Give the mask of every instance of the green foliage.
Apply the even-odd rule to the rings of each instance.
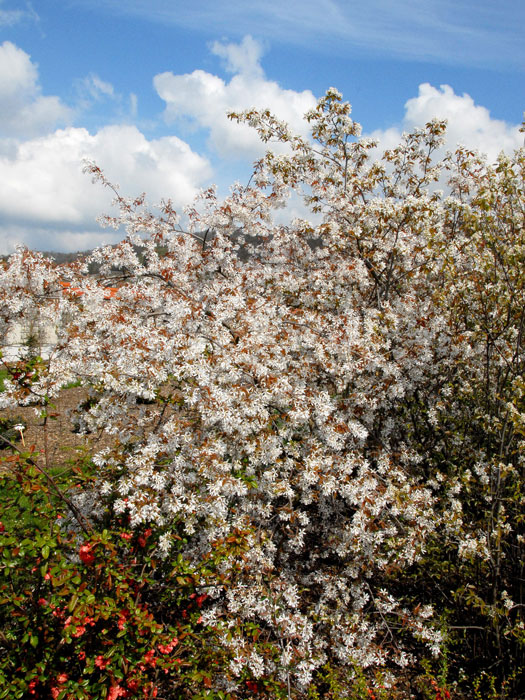
[[[0,392],[4,392],[4,380],[9,378],[9,372],[6,367],[1,367],[0,370]]]
[[[65,384],[62,388],[66,390],[68,389],[75,388],[81,386],[82,383],[80,379],[76,379],[69,382]]]
[[[159,533],[148,528],[131,531],[124,520],[108,517],[95,528],[90,526],[87,533],[73,520],[64,502],[55,491],[67,488],[72,493],[82,482],[78,479],[87,475],[71,472],[68,484],[61,483],[54,492],[44,475],[31,462],[36,455],[15,454],[3,459],[0,487],[2,494],[0,508],[0,698],[48,698],[88,700],[123,697],[155,697],[161,690],[171,697],[206,697],[196,690],[209,677],[207,652],[200,623],[201,609],[207,598],[201,585],[214,566],[211,560],[200,573],[179,555],[166,560],[158,556]],[[174,526],[170,533],[175,543],[182,540]]]
[[[308,700],[391,700],[400,696],[394,687],[385,687],[381,673],[367,674],[356,664],[350,671],[346,668],[344,671],[327,663],[317,675],[308,692]]]

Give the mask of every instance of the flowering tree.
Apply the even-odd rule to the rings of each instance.
[[[523,310],[524,152],[490,167],[465,149],[439,160],[445,124],[435,120],[375,161],[375,143],[362,138],[348,106],[332,88],[306,116],[311,126],[311,141],[296,136],[267,111],[230,115],[255,127],[263,141],[288,144],[285,156],[269,152],[257,163],[248,186],[235,185],[224,202],[210,188],[188,209],[185,229],[168,201],[152,214],[143,198],[123,198],[93,162],[85,166],[95,180],[115,190],[118,214],[103,221],[128,233],[120,244],[97,249],[90,258],[100,271],[93,277],[78,263],[58,269],[29,251],[17,251],[2,275],[0,286],[7,323],[38,305],[60,328],[59,343],[30,387],[8,380],[1,402],[48,402],[66,381],[80,380],[90,393],[76,420],[83,431],[101,430],[114,437],[114,446],[93,455],[98,477],[73,497],[69,527],[94,527],[108,515],[128,519],[131,529],[154,529],[162,562],[177,556],[200,571],[195,592],[201,602],[200,623],[213,636],[210,653],[216,663],[210,687],[233,698],[256,693],[299,699],[331,679],[381,670],[381,684],[394,685],[401,672],[427,652],[438,655],[444,639],[433,605],[439,598],[443,561],[453,566],[460,585],[478,565],[491,571],[487,589],[463,592],[480,614],[491,617],[497,649],[510,642],[517,660],[524,641],[516,557],[523,544],[518,531],[523,465]],[[295,190],[320,221],[294,220],[283,226],[275,218]],[[448,179],[447,196],[436,188]]]

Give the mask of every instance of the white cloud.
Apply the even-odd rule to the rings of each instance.
[[[89,228],[79,230],[66,228],[58,230],[52,226],[32,226],[29,239],[27,227],[20,225],[10,223],[0,225],[0,256],[12,253],[17,245],[22,244],[39,251],[48,251],[73,252],[89,250],[97,246],[118,242],[121,238],[121,234],[110,229],[102,229],[96,225]]]
[[[0,210],[3,220],[10,224],[4,228],[17,232],[16,239],[33,247],[41,237],[41,233],[54,224],[57,231],[54,244],[47,247],[54,249],[63,244],[59,231],[80,230],[95,231],[94,220],[100,213],[109,212],[112,196],[109,191],[91,183],[89,177],[82,173],[82,159],[86,157],[95,160],[104,170],[109,179],[119,184],[124,195],[134,196],[145,190],[151,203],[170,196],[179,208],[191,201],[200,187],[208,183],[211,176],[211,169],[207,160],[192,151],[188,145],[174,136],[149,141],[135,126],[107,126],[92,136],[86,129],[72,127],[35,139],[23,142],[9,155],[0,156],[0,179],[4,184],[0,191]],[[108,232],[97,235],[107,238]]]
[[[134,93],[130,93],[129,98],[129,109],[130,115],[133,119],[137,116],[138,110],[138,98],[136,94]]]
[[[255,131],[248,127],[229,120],[226,115],[230,111],[240,111],[253,108],[268,108],[281,119],[289,123],[293,130],[301,134],[307,134],[308,129],[303,119],[304,113],[315,105],[316,99],[310,90],[298,92],[281,88],[277,83],[266,78],[259,62],[262,51],[260,44],[248,36],[239,44],[222,44],[216,41],[212,47],[213,52],[224,59],[228,70],[235,73],[230,81],[226,82],[217,76],[201,70],[196,70],[189,74],[175,75],[170,71],[155,76],[154,85],[159,95],[166,103],[165,118],[168,123],[189,123],[190,127],[206,129],[209,133],[209,145],[223,158],[255,158],[265,151]]]
[[[211,46],[212,53],[220,57],[225,61],[226,69],[231,73],[241,73],[245,75],[251,75],[261,79],[264,77],[262,68],[260,63],[263,53],[263,48],[260,42],[254,40],[251,35],[246,35],[239,44],[232,43],[228,44],[223,44],[218,41],[213,42]]]
[[[72,117],[72,111],[55,96],[42,96],[38,80],[38,73],[37,66],[32,63],[29,55],[9,41],[5,41],[0,47],[0,134],[4,136],[27,137],[44,133],[58,124],[68,123]]]
[[[112,83],[103,79],[97,73],[90,73],[83,78],[74,80],[74,86],[76,94],[75,111],[77,115],[86,117],[89,113],[97,122],[101,116],[104,121],[122,122],[129,123],[134,121],[137,116],[137,97],[133,92],[126,96],[117,91]]]
[[[111,192],[93,184],[82,172],[81,161],[85,157],[95,160],[111,180],[120,183],[122,194],[134,196],[145,190],[151,203],[170,196],[179,210],[192,200],[200,187],[207,186],[218,175],[222,189],[228,176],[238,177],[237,171],[265,151],[253,129],[227,120],[226,112],[251,108],[268,108],[279,118],[289,123],[293,131],[307,136],[309,128],[302,116],[317,102],[310,91],[299,92],[282,88],[278,83],[267,79],[261,66],[262,45],[249,36],[239,43],[213,43],[210,50],[224,62],[231,75],[228,81],[201,69],[180,76],[167,71],[154,77],[154,86],[166,105],[164,116],[168,122],[199,130],[208,138],[209,145],[223,161],[215,176],[209,161],[176,136],[148,139],[136,126],[113,124],[91,133],[85,128],[71,127],[56,129],[57,125],[71,118],[72,112],[56,97],[42,96],[36,67],[25,52],[8,41],[0,46],[0,252],[8,252],[18,241],[39,249],[64,250],[85,249],[105,241],[115,240],[116,234],[96,228],[95,217],[110,210]],[[381,140],[383,149],[398,144],[403,131],[409,131],[435,117],[449,119],[447,148],[453,149],[457,143],[486,152],[492,161],[502,149],[509,151],[522,145],[523,137],[518,126],[492,119],[487,109],[474,103],[469,95],[456,95],[451,87],[444,85],[438,88],[425,83],[420,85],[418,95],[407,101],[403,123],[371,135]],[[126,104],[127,112],[133,116],[137,114],[137,97],[133,92],[125,100],[110,83],[94,73],[82,82],[86,98]]]
[[[419,86],[418,96],[408,100],[405,105],[405,115],[401,128],[393,127],[383,131],[374,131],[370,136],[379,140],[382,149],[389,148],[399,144],[403,131],[411,131],[415,128],[423,126],[433,118],[448,120],[445,149],[453,151],[459,144],[486,154],[490,163],[494,161],[502,150],[509,153],[523,145],[523,136],[519,131],[520,125],[512,125],[500,120],[491,118],[489,110],[482,106],[476,105],[474,101],[468,94],[456,95],[451,86],[443,85],[437,88],[425,83]]]
[[[12,10],[0,9],[0,27],[11,27],[26,20],[38,21],[38,16],[32,7],[30,3],[27,3],[25,10]],[[3,0],[0,0],[0,4],[3,4]]]
[[[28,54],[10,42],[0,45],[0,222],[0,252],[9,252],[17,242],[41,249],[84,249],[116,236],[110,232],[97,230],[96,216],[109,211],[113,194],[99,185],[95,187],[82,171],[82,158],[93,159],[102,167],[110,180],[120,184],[122,194],[134,196],[145,190],[151,203],[170,196],[178,209],[191,202],[200,188],[210,183],[212,172],[208,159],[194,152],[188,144],[175,136],[148,140],[134,125],[109,125],[92,134],[85,128],[68,127],[56,130],[57,123],[68,121],[73,113],[60,102],[59,98],[42,96],[38,80],[38,70]],[[88,101],[107,99],[120,102],[121,98],[110,84],[94,73],[80,83]],[[136,113],[138,99],[132,94],[129,101],[130,111]]]
[[[93,99],[98,100],[104,97],[108,97],[113,98],[115,95],[115,91],[113,85],[108,82],[103,80],[97,75],[92,73],[83,80],[83,85],[86,91],[90,94]]]
[[[196,3],[175,3],[171,0],[128,0],[122,3],[111,0],[72,0],[80,5],[97,6],[115,14],[136,16],[143,20],[175,25],[201,31],[205,27],[213,27],[215,32],[238,36],[255,31],[259,37],[302,46],[332,55],[348,55],[352,50],[367,51],[385,56],[393,56],[426,61],[493,68],[506,67],[522,70],[525,57],[525,45],[522,28],[525,22],[525,3],[521,0],[508,0],[499,3],[492,0],[371,0],[364,2],[341,0],[233,0],[224,3],[213,0],[200,0]]]

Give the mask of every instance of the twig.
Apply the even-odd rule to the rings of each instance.
[[[63,493],[54,480],[43,467],[42,467],[30,457],[24,457],[28,464],[35,467],[46,479],[48,483],[56,494],[70,509],[82,529],[87,535],[91,534],[92,530],[91,526],[78,509],[67,496]],[[13,443],[2,435],[0,435],[0,439],[14,450],[20,455],[24,453]]]

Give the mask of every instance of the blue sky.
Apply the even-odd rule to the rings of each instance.
[[[492,160],[502,148],[510,151],[524,143],[518,129],[525,107],[525,2],[521,0],[372,0],[357,2],[353,0],[193,0],[0,0],[0,252],[8,252],[19,242],[38,249],[65,250],[84,249],[115,238],[95,224],[95,216],[109,210],[109,194],[93,186],[81,170],[81,158],[91,157],[131,196],[145,190],[152,202],[170,196],[179,208],[190,202],[197,191],[215,181],[223,193],[234,179],[247,179],[251,163],[262,151],[251,131],[228,122],[223,115],[230,109],[268,107],[305,134],[302,116],[330,86],[336,86],[353,106],[353,116],[386,147],[394,144],[402,132],[435,117],[449,118],[449,147],[458,142],[486,151]]]

